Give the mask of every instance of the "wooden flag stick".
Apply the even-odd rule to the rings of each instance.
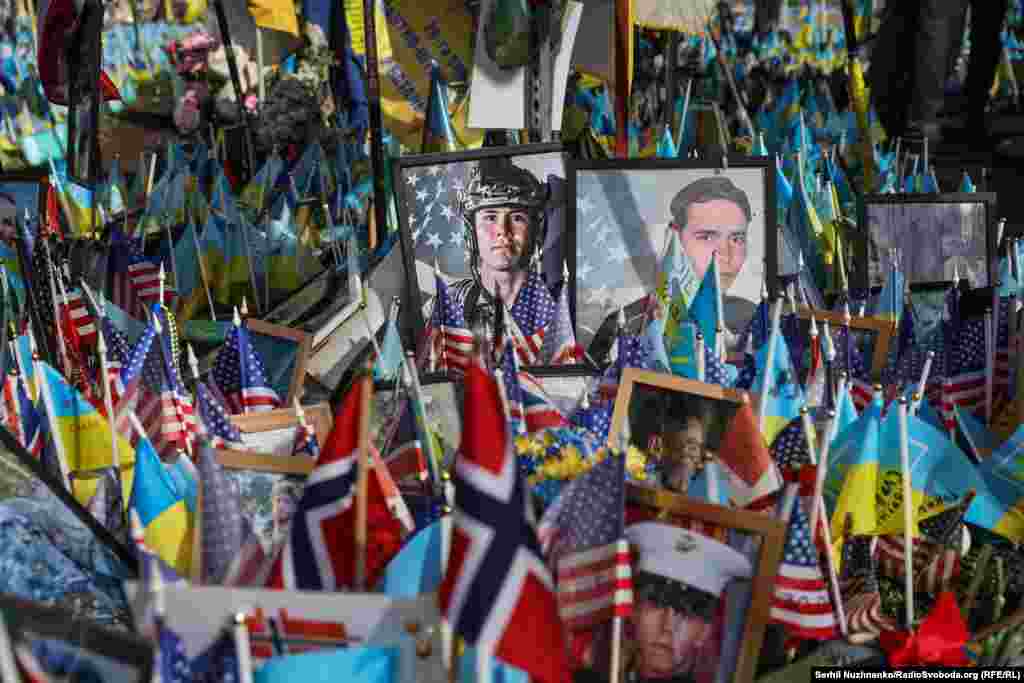
[[[361,395],[360,416],[358,430],[358,471],[356,503],[356,572],[355,587],[356,591],[365,591],[367,574],[368,502],[369,474],[370,420],[372,407],[373,387],[372,372],[373,368],[372,361],[368,361],[365,374],[359,381],[361,385]]]

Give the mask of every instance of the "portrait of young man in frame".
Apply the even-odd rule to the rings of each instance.
[[[579,360],[565,349],[575,346],[568,299],[560,300],[567,273],[564,232],[565,210],[565,169],[560,146],[534,145],[472,152],[406,157],[396,166],[395,183],[399,193],[400,223],[412,305],[403,308],[403,328],[412,329],[421,355],[428,341],[427,330],[447,329],[449,344],[453,336],[467,338],[475,331],[490,337],[499,320],[506,336],[517,345],[522,366],[575,365]],[[446,357],[466,351],[457,345],[444,348],[441,335],[429,336],[436,358],[430,370],[452,370]],[[551,333],[557,324],[559,335]]]
[[[777,246],[774,207],[774,180],[766,160],[752,159],[715,168],[703,163],[667,160],[606,161],[581,163],[572,168],[570,185],[574,204],[575,306],[578,341],[596,362],[605,362],[617,332],[618,309],[623,308],[629,332],[638,333],[654,313],[651,295],[662,287],[666,296],[690,305],[715,258],[727,346],[733,348],[760,300],[763,286],[773,287]]]

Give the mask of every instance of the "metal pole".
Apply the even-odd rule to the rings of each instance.
[[[248,168],[243,175],[242,181],[248,180],[255,168],[254,151],[251,127],[244,105],[244,99],[239,72],[232,46],[229,28],[222,0],[214,0],[214,6],[221,35],[224,46],[232,84],[235,91],[240,120],[244,128],[247,151],[247,158]]]

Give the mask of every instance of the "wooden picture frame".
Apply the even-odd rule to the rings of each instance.
[[[896,322],[872,316],[865,317],[851,317],[849,322],[850,332],[857,331],[875,333],[876,335],[871,361],[870,372],[873,383],[879,381],[888,362],[889,348],[898,331]],[[818,323],[827,322],[833,331],[846,324],[843,314],[838,312],[811,308],[798,304],[797,315],[801,320],[809,320],[812,316]]]
[[[249,470],[290,475],[305,476],[311,472],[315,464],[313,457],[292,455],[281,450],[275,453],[268,449],[248,450],[222,448],[217,450],[218,460],[223,467],[230,469]],[[294,441],[294,430],[299,427],[299,421],[293,407],[256,413],[229,416],[232,424],[238,428],[245,442],[247,434],[252,436],[251,443],[259,444],[259,435],[268,435],[275,443],[282,444],[289,436]],[[320,444],[324,444],[333,425],[334,416],[329,403],[321,403],[313,406],[302,406],[306,422],[313,430]]]
[[[991,286],[999,276],[993,269],[997,266],[997,194],[989,192],[967,193],[956,192],[936,194],[907,193],[895,194],[872,194],[865,196],[856,259],[858,266],[854,273],[856,286],[867,290],[884,284],[887,274],[888,255],[882,253],[885,247],[873,247],[880,241],[887,246],[890,236],[901,244],[904,260],[915,259],[910,264],[904,262],[902,269],[909,286],[953,281],[953,262],[958,264],[960,277],[969,281],[972,288]],[[981,215],[968,217],[965,207],[974,206]],[[969,239],[964,239],[967,223],[973,223]],[[909,229],[916,225],[921,225],[920,231]],[[958,210],[962,215],[958,222],[955,215]],[[961,234],[958,241],[955,234],[958,229]],[[896,223],[892,230],[884,227]],[[947,240],[950,244],[947,257]],[[875,273],[871,268],[876,262]]]
[[[250,318],[246,321],[253,344],[258,345],[257,335],[270,338],[293,342],[296,346],[296,355],[288,386],[287,396],[281,396],[287,406],[292,406],[295,400],[301,400],[303,395],[303,385],[307,367],[313,348],[313,336],[299,329],[275,324],[263,320]],[[270,360],[265,356],[269,355],[264,352],[263,357],[265,367],[269,371]],[[271,384],[275,384],[273,378],[267,377]]]
[[[574,281],[569,235],[570,216],[567,186],[568,161],[559,142],[487,148],[450,153],[403,156],[394,163],[393,175],[407,288],[403,301],[401,324],[406,348],[421,351],[426,341],[423,335],[431,314],[425,305],[436,296],[435,274],[445,281],[450,292],[458,291],[458,311],[472,319],[476,311],[488,309],[490,296],[483,290],[470,262],[474,257],[481,258],[479,250],[474,250],[460,207],[459,193],[468,186],[471,174],[484,165],[510,164],[522,179],[528,172],[547,194],[531,215],[542,215],[543,227],[532,217],[523,249],[534,253],[519,255],[520,261],[512,267],[516,273],[539,269],[543,286],[556,302],[564,279],[564,268],[568,266],[570,284]],[[576,363],[548,363],[542,362],[522,364],[531,368],[541,367],[576,368]],[[505,301],[515,316],[520,314],[515,302]],[[541,266],[537,266],[533,259],[538,250],[541,254]],[[521,329],[523,336],[530,336],[537,330]],[[494,203],[487,206],[502,208],[510,205]],[[520,327],[529,322],[523,317]],[[523,265],[526,257],[530,259],[529,265]],[[523,290],[541,293],[539,289]],[[485,304],[478,309],[477,301]]]
[[[638,334],[646,321],[648,296],[655,291],[671,233],[679,235],[681,265],[669,283],[680,291],[688,306],[695,295],[714,251],[720,252],[725,324],[734,334],[741,334],[760,301],[763,284],[771,297],[779,293],[778,233],[774,163],[769,157],[733,157],[723,161],[672,159],[571,160],[567,163],[569,247],[567,251],[571,282],[570,303],[577,340],[594,363],[601,365],[612,360],[609,355],[618,329],[617,312],[623,309],[630,333]],[[690,209],[709,203],[713,199],[722,200],[700,215],[701,227],[690,229],[673,214],[673,203],[692,221],[697,220]],[[708,247],[714,241],[718,249]]]
[[[154,664],[154,650],[152,641],[134,633],[106,627],[90,620],[77,617],[67,610],[7,595],[0,595],[0,607],[12,648],[24,647],[31,652],[29,645],[32,640],[46,641],[47,648],[72,655],[77,665],[83,666],[77,672],[88,670],[101,676],[101,680],[116,680],[128,683],[147,683],[151,680]]]
[[[748,683],[754,680],[766,627],[769,622],[774,588],[779,566],[782,560],[787,526],[785,522],[760,512],[735,509],[705,503],[669,491],[635,483],[626,483],[626,504],[649,510],[655,519],[669,523],[687,520],[703,528],[708,527],[733,531],[759,541],[751,559],[755,569],[750,582],[750,603],[744,615],[740,636],[731,638],[734,654],[729,648],[729,633],[723,634],[723,649],[720,653],[720,662],[736,662],[729,683]],[[739,625],[730,619],[725,626],[727,632]]]

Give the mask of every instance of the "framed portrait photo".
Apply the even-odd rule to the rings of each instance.
[[[264,471],[285,474],[307,475],[312,469],[314,464],[312,457],[292,455],[300,422],[293,408],[230,416],[231,421],[241,432],[244,449],[218,448],[218,460],[225,468]],[[333,425],[333,415],[329,404],[321,403],[313,406],[302,406],[306,423],[312,428],[320,444],[324,443]]]
[[[649,519],[628,524],[624,533],[630,544],[634,598],[632,614],[623,621],[622,664],[627,680],[688,680],[697,683],[747,683],[753,680],[765,631],[770,615],[772,595],[784,544],[785,523],[764,514],[707,504],[661,489],[628,482],[626,494],[628,505],[647,511]],[[607,676],[612,624],[596,625],[577,665]],[[668,607],[672,610],[672,647],[665,647],[664,622],[659,619]],[[699,529],[721,529],[727,532],[724,537],[714,538]]]
[[[767,449],[753,450],[745,439],[759,437],[756,420],[757,395],[657,372],[628,368],[623,374],[609,433],[609,445],[615,448],[628,420],[630,444],[645,454],[648,463],[654,463],[644,474],[643,482],[711,503],[742,507],[781,488],[782,481]]]
[[[394,176],[408,291],[401,321],[422,357],[433,357],[430,369],[462,369],[473,330],[494,330],[498,301],[502,301],[504,331],[520,350],[524,366],[570,366],[580,362],[568,347],[576,348],[567,296],[561,314],[559,305],[567,267],[569,283],[573,280],[566,230],[566,172],[562,147],[556,143],[482,149],[470,152],[403,157],[396,162]],[[424,335],[439,298],[443,304],[435,308],[445,334]],[[426,353],[428,342],[436,346],[433,355]],[[438,288],[434,269],[443,286]]]
[[[951,282],[956,274],[970,283],[971,288],[985,287],[993,284],[996,274],[992,270],[996,249],[996,193],[948,193],[944,194],[891,194],[869,195],[865,197],[863,231],[864,235],[858,260],[868,268],[860,268],[861,286],[871,288],[884,286],[895,254],[909,286]]]
[[[607,362],[617,327],[617,311],[623,308],[630,331],[638,332],[646,319],[647,297],[657,289],[659,274],[673,234],[677,237],[681,255],[667,285],[680,293],[689,306],[716,252],[724,315],[732,345],[751,318],[761,297],[763,282],[774,296],[777,251],[774,171],[768,158],[743,158],[716,166],[704,161],[668,160],[610,160],[578,162],[570,165],[568,183],[573,209],[568,213],[571,233],[570,272],[575,275],[571,301],[575,315],[577,340],[596,364]]]
[[[897,332],[897,327],[894,321],[873,317],[851,317],[849,324],[853,347],[865,363],[873,381],[879,381],[887,364],[890,347]],[[810,308],[802,305],[797,307],[797,315],[800,321],[799,329],[803,339],[809,339],[810,321],[813,316],[818,326],[819,334],[823,333],[822,322],[828,322],[837,355],[837,362],[844,368],[846,367],[845,350],[838,342],[837,334],[844,323],[843,314],[833,311]]]

